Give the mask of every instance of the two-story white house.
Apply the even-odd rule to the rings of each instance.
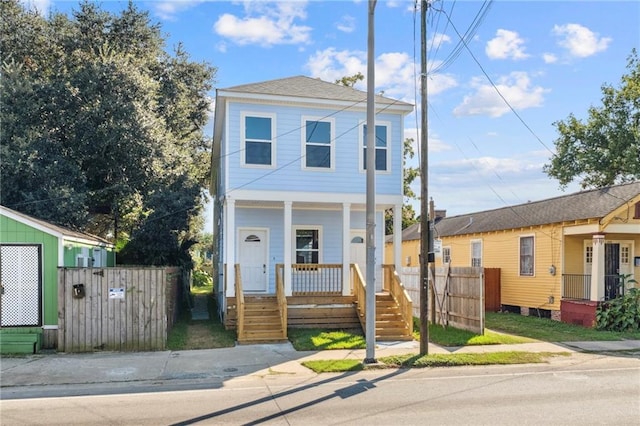
[[[366,225],[366,135],[369,130],[366,121],[366,92],[304,76],[298,76],[216,90],[211,192],[214,199],[214,263],[217,267],[216,295],[221,317],[227,327],[237,327],[239,342],[264,341],[286,338],[286,327],[358,327],[362,320],[366,257],[365,231]],[[384,259],[384,211],[393,208],[399,230],[403,196],[403,124],[405,117],[413,108],[411,104],[376,95],[375,143],[376,191],[376,281],[380,298],[388,296],[404,310],[410,301],[397,300],[393,271],[400,263],[400,250],[395,259]]]

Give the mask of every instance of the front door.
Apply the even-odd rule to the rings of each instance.
[[[366,283],[366,249],[365,230],[351,230],[350,251],[350,263],[357,264],[359,268],[363,278]]]
[[[268,288],[268,233],[266,229],[241,229],[239,232],[239,251],[238,256],[241,272],[242,285],[244,292],[251,293],[266,293]]]
[[[621,290],[619,286],[620,282],[619,278],[620,270],[620,243],[605,243],[605,300],[615,299],[619,294]]]
[[[41,263],[41,245],[1,245],[0,250],[0,281],[1,285],[0,292],[1,317],[0,325],[4,327],[11,326],[41,326],[41,288],[42,284]]]

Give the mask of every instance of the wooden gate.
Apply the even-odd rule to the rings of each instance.
[[[134,351],[164,350],[168,331],[173,321],[175,307],[178,295],[179,268],[60,268],[58,276],[58,350],[66,352],[88,352],[97,350]]]
[[[435,315],[437,324],[450,325],[456,328],[469,330],[482,335],[484,331],[484,304],[483,267],[454,267],[444,266],[435,269],[435,284]]]

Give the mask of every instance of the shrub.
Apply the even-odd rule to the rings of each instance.
[[[640,331],[640,289],[632,288],[624,295],[600,304],[596,310],[596,327],[601,330],[624,332],[629,331]]]
[[[192,277],[192,284],[194,287],[198,287],[213,286],[213,280],[211,276],[207,272],[198,270],[194,270]]]

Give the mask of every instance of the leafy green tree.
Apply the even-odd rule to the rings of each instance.
[[[556,154],[543,169],[550,176],[557,179],[562,187],[575,180],[579,180],[582,188],[601,187],[640,179],[640,60],[634,48],[627,63],[628,74],[622,76],[620,87],[616,89],[609,85],[602,85],[602,107],[589,107],[587,120],[583,122],[571,114],[566,120],[553,123],[560,136],[555,142]]]
[[[0,190],[2,204],[46,220],[109,238],[119,238],[118,247],[127,247],[122,258],[145,264],[177,264],[183,261],[201,219],[209,166],[210,139],[203,132],[209,109],[209,96],[216,70],[208,64],[192,62],[181,45],[169,54],[160,26],[151,22],[147,12],[138,10],[132,1],[120,14],[107,13],[93,2],[82,2],[72,16],[56,13],[46,18],[26,9],[16,0],[0,1],[0,49],[3,53],[0,84],[0,119],[2,123],[0,138],[1,173]]]

